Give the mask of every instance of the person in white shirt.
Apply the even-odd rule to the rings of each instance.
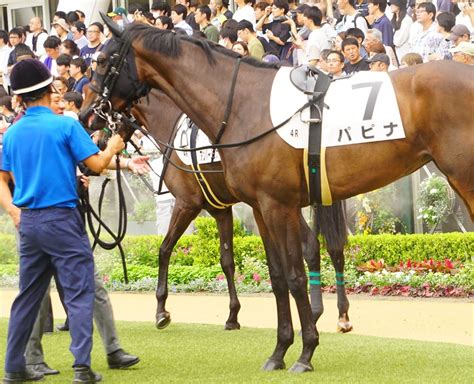
[[[307,7],[304,12],[304,25],[311,31],[309,35],[308,40],[306,47],[306,52],[307,62],[311,65],[316,66],[318,61],[322,50],[331,48],[331,44],[325,31],[321,28],[322,14],[318,7]]]
[[[233,16],[234,17],[232,18],[238,22],[245,19],[249,21],[253,24],[254,30],[257,30],[256,25],[256,19],[255,12],[251,4],[251,0],[235,0],[235,4],[237,4],[237,8],[238,7]]]
[[[50,36],[45,40],[44,46],[46,53],[40,60],[43,62],[50,71],[52,76],[58,76],[57,66],[56,59],[61,53],[60,49],[61,45],[61,41],[58,37],[54,36]]]
[[[48,35],[43,29],[43,25],[41,17],[32,17],[29,23],[30,34],[29,32],[26,37],[25,44],[29,46],[30,48],[38,58],[45,54],[44,43],[48,36]]]
[[[435,22],[436,8],[432,3],[424,2],[419,4],[416,11],[417,23],[422,26],[422,30],[414,30],[412,27],[412,32],[415,32],[415,35],[410,37],[410,51],[412,52],[419,53],[423,58],[424,62],[427,62],[432,54],[439,54],[441,50],[441,44],[443,39],[442,35],[437,32],[437,25]]]
[[[76,44],[79,50],[88,45],[89,41],[85,35],[87,30],[85,24],[79,21],[76,21],[71,27],[71,32],[73,36],[73,40]]]
[[[343,16],[342,20],[337,24],[335,28],[337,33],[345,31],[351,28],[358,28],[363,31],[365,35],[368,29],[368,24],[365,18],[355,8],[355,0],[337,0],[337,5],[339,10]]]
[[[74,118],[76,120],[78,120],[78,114],[82,105],[83,101],[82,95],[77,92],[71,91],[65,93],[63,97],[64,101],[64,115],[67,116]]]
[[[60,18],[55,21],[53,21],[52,26],[53,26],[55,31],[56,31],[56,36],[60,38],[61,42],[67,39],[69,31],[69,26],[65,20],[65,19]]]
[[[456,16],[456,24],[462,24],[466,26],[469,30],[472,33],[470,34],[474,33],[474,4],[471,3],[471,1],[467,2],[468,1],[459,1],[456,3],[461,12]]]
[[[9,39],[7,31],[4,30],[0,30],[0,79],[1,83],[6,91],[8,92],[9,81],[8,76],[8,60],[10,53],[12,49],[8,44]]]
[[[409,40],[410,32],[413,22],[412,18],[407,15],[407,7],[406,0],[390,0],[390,8],[393,14],[393,16],[391,20],[394,31],[393,41],[395,48],[396,53],[399,60],[407,53],[410,51]]]
[[[188,36],[192,36],[193,34],[193,30],[191,26],[185,21],[187,14],[187,9],[184,5],[180,4],[176,4],[178,5],[175,5],[171,13],[171,18],[175,29],[180,29],[184,30],[187,34]]]

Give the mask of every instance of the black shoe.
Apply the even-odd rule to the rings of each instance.
[[[36,372],[41,373],[44,375],[55,375],[60,373],[59,371],[51,368],[44,362],[42,363],[31,365],[29,365],[27,366]]]
[[[27,367],[24,371],[20,372],[10,373],[6,372],[5,375],[3,379],[3,383],[19,383],[33,381],[40,381],[43,379],[44,375],[41,373],[34,371],[31,369]]]
[[[61,324],[55,327],[59,331],[69,331],[69,326],[66,322],[65,324]]]
[[[120,349],[108,355],[107,358],[109,368],[114,369],[127,368],[132,366],[136,364],[140,361],[139,357],[129,354],[122,349]]]
[[[91,367],[83,366],[77,366],[79,367],[74,367],[74,375],[73,384],[85,383],[90,384],[96,383],[101,381],[103,377],[99,374],[94,372],[89,368]]]

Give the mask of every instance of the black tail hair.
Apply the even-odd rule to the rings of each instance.
[[[346,245],[348,237],[345,212],[345,201],[338,201],[329,206],[324,206],[320,203],[313,207],[313,213],[315,218],[314,225],[314,229],[317,237],[321,233],[325,242],[326,248],[329,252],[334,251],[343,251],[345,245]]]

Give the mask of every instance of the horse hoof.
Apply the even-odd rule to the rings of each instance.
[[[163,329],[167,327],[171,322],[171,318],[169,312],[165,312],[158,314],[156,317],[156,328],[159,329]]]
[[[271,371],[280,370],[287,369],[283,360],[279,361],[281,360],[268,359],[264,364],[262,368],[263,371]]]
[[[288,371],[294,373],[299,373],[310,372],[314,371],[314,369],[310,362],[309,364],[304,364],[300,362],[296,362]]]
[[[225,330],[239,330],[240,328],[240,324],[237,322],[226,322],[225,326]]]
[[[353,327],[351,322],[345,322],[339,321],[337,327],[337,332],[340,333],[347,333],[353,330]]]

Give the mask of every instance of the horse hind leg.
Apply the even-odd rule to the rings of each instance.
[[[316,234],[322,233],[325,240],[327,249],[330,256],[336,272],[336,280],[337,302],[339,312],[339,316],[337,328],[338,332],[346,333],[351,331],[353,327],[349,319],[348,311],[349,309],[349,302],[346,294],[344,278],[344,248],[347,241],[347,229],[344,208],[344,202],[339,201],[330,206],[326,206],[318,205],[315,213],[316,221],[315,230]]]
[[[471,175],[468,173],[466,173],[464,178],[457,178],[453,176],[448,175],[447,177],[450,183],[453,188],[463,200],[466,206],[470,216],[471,221],[474,222],[474,171],[470,170]]]
[[[237,296],[234,277],[235,275],[235,266],[233,248],[233,221],[232,208],[227,208],[224,210],[215,210],[208,212],[216,219],[220,240],[220,262],[227,281],[230,299],[229,310],[229,316],[225,325],[225,330],[235,330],[240,329],[240,325],[238,321],[238,316],[241,306]]]
[[[353,327],[350,321],[348,313],[349,307],[349,301],[346,294],[344,276],[344,255],[343,250],[330,250],[329,253],[334,267],[336,272],[336,281],[337,303],[339,313],[339,317],[337,325],[337,331],[341,333],[346,333],[352,331]]]
[[[156,294],[157,303],[156,318],[155,324],[157,329],[162,329],[168,326],[171,321],[170,313],[165,308],[166,302],[168,295],[168,278],[169,262],[172,250],[191,222],[200,212],[201,207],[186,205],[183,200],[177,198],[175,204],[172,214],[169,227],[159,251],[159,270]]]
[[[314,323],[316,324],[318,320],[324,311],[324,307],[322,298],[320,264],[320,244],[315,233],[310,229],[302,214],[300,220],[300,225],[303,241],[302,243],[303,247],[303,256],[308,267],[308,271],[311,308]]]
[[[448,151],[443,152],[439,151],[433,153],[432,156],[436,165],[439,169],[447,178],[450,184],[464,202],[469,213],[471,221],[474,222],[474,153],[473,149],[474,141],[474,137],[471,132],[472,118],[468,126],[464,131],[468,134],[457,140],[455,146]]]

